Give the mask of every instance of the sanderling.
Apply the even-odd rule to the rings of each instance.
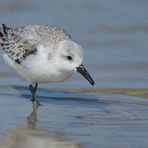
[[[71,36],[67,32],[62,29],[58,28],[54,26],[42,25],[31,25],[23,27],[19,27],[14,29],[8,27],[3,24],[0,28],[0,46],[3,50],[3,56],[6,63],[15,70],[19,74],[21,78],[30,83],[29,88],[32,94],[33,101],[35,100],[35,96],[38,84],[39,83],[58,82],[62,82],[66,80],[71,77],[74,72],[76,71],[83,75],[93,86],[94,82],[90,75],[87,71],[82,64],[83,58],[83,51],[82,47],[72,40]]]

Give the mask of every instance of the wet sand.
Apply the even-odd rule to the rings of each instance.
[[[78,146],[80,145],[73,142],[67,141],[63,139],[62,140],[62,135],[59,135],[61,134],[55,132],[51,132],[36,130],[34,128],[34,130],[27,128],[17,128],[9,130],[6,134],[6,136],[3,136],[3,141],[1,138],[0,144],[0,148],[30,148],[34,147],[39,148],[81,148]]]

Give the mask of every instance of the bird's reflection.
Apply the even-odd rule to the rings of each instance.
[[[41,104],[37,101],[32,101],[32,111],[28,117],[27,118],[27,124],[28,128],[35,129],[37,120],[37,111],[40,105]]]
[[[2,147],[9,148],[31,148],[35,147],[46,148],[52,147],[57,148],[80,148],[78,143],[76,143],[72,141],[66,140],[63,134],[57,132],[51,131],[46,130],[46,131],[41,129],[36,126],[37,122],[38,115],[37,112],[39,108],[40,105],[38,101],[33,101],[32,104],[32,111],[27,118],[27,124],[25,127],[18,127],[11,129],[7,130],[7,132],[3,137],[2,139],[0,136],[0,148]],[[44,123],[39,122],[42,124]],[[26,127],[27,126],[27,129]]]

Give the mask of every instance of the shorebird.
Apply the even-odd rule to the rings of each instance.
[[[32,100],[35,101],[36,99],[36,94],[38,83],[62,82],[66,80],[71,77],[73,73],[77,71],[85,77],[90,83],[90,84],[94,85],[94,81],[89,74],[82,64],[83,60],[83,50],[81,46],[77,43],[73,41],[71,37],[66,31],[55,26],[41,25],[32,25],[20,27],[14,29],[10,28],[3,24],[0,28],[0,46],[3,51],[3,56],[6,63],[17,72],[20,77],[24,80],[30,83],[29,88],[32,94]]]

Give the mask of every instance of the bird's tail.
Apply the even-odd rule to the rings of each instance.
[[[0,48],[3,48],[4,44],[6,41],[8,37],[8,30],[11,28],[6,27],[5,24],[2,24],[0,27]]]

